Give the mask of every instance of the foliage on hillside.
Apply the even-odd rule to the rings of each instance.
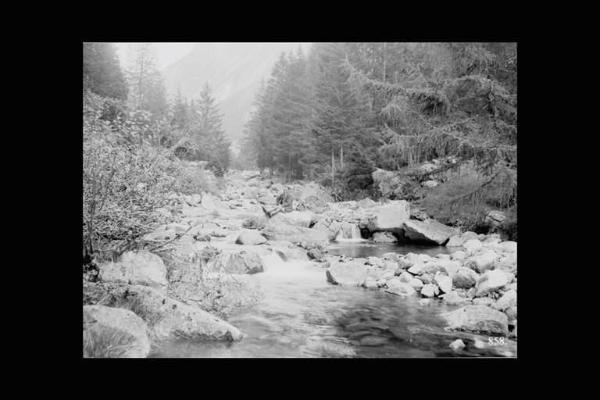
[[[414,167],[434,159],[452,156],[458,160],[446,169],[450,172],[469,160],[475,168],[474,177],[448,181],[439,190],[424,193],[432,198],[427,203],[434,213],[436,203],[447,214],[457,213],[456,208],[472,207],[470,223],[483,216],[476,209],[487,209],[483,203],[501,208],[512,207],[515,200],[516,179],[499,177],[516,176],[517,160],[516,154],[517,124],[516,44],[507,43],[319,43],[314,45],[308,55],[294,54],[283,56],[274,68],[267,86],[257,98],[256,111],[247,126],[246,146],[251,149],[259,169],[265,169],[291,179],[307,178],[317,180],[332,187],[338,198],[349,199],[375,193],[369,174],[377,168],[396,171],[418,184],[425,178],[414,174]],[[490,192],[490,180],[503,189],[495,193]],[[507,193],[511,193],[511,201],[506,201]]]

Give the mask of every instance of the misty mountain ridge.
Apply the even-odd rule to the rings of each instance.
[[[271,72],[272,67],[283,52],[295,51],[300,47],[306,53],[309,47],[307,43],[286,43],[276,42],[272,43],[199,43],[185,56],[164,69],[165,84],[169,95],[175,95],[179,89],[183,96],[189,99],[198,98],[203,86],[208,83],[223,115],[223,127],[228,137],[235,143],[242,135],[244,126],[250,115],[255,97],[263,80],[266,82]]]

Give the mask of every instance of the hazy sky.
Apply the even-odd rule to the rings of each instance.
[[[182,58],[190,52],[196,43],[186,42],[185,43],[179,42],[161,42],[157,43],[153,43],[156,54],[157,63],[157,67],[161,70]],[[126,67],[128,61],[127,59],[129,46],[133,43],[114,43],[117,49],[117,53],[122,66]],[[297,43],[302,47],[305,52],[311,44],[309,43]]]
[[[167,66],[175,62],[190,52],[194,45],[194,43],[182,43],[168,42],[166,43],[153,43],[156,51],[157,67],[162,70]],[[123,66],[127,60],[127,52],[128,48],[131,43],[115,43],[120,62]]]

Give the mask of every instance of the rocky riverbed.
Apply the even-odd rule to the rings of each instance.
[[[107,341],[111,351],[102,356],[127,357],[170,356],[305,356],[366,357],[481,355],[516,356],[517,322],[517,242],[504,241],[497,235],[478,235],[439,224],[403,200],[376,202],[370,199],[334,203],[327,192],[314,183],[285,185],[262,178],[254,171],[228,173],[222,195],[200,193],[190,196],[172,193],[170,206],[162,211],[175,221],[145,235],[147,243],[165,245],[156,251],[140,250],[124,253],[118,260],[100,265],[97,277],[84,280],[84,337]],[[344,242],[384,247],[392,250],[378,256],[356,257],[329,254],[330,244]],[[439,254],[393,251],[396,242],[419,246],[445,246]],[[267,351],[267,340],[276,340],[277,352]],[[419,334],[430,339],[418,342]],[[303,352],[291,351],[296,348],[309,349]],[[426,352],[433,345],[437,351]]]

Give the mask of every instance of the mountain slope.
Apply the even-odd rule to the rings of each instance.
[[[254,98],[260,86],[262,80],[268,80],[272,67],[282,52],[295,51],[300,46],[304,51],[308,50],[308,44],[275,42],[277,43],[198,43],[189,54],[165,69],[164,74],[167,91],[171,94],[175,94],[179,88],[183,96],[189,99],[198,97],[205,82],[209,84],[224,116],[223,127],[227,135],[235,142],[242,135],[243,127],[249,116]]]

